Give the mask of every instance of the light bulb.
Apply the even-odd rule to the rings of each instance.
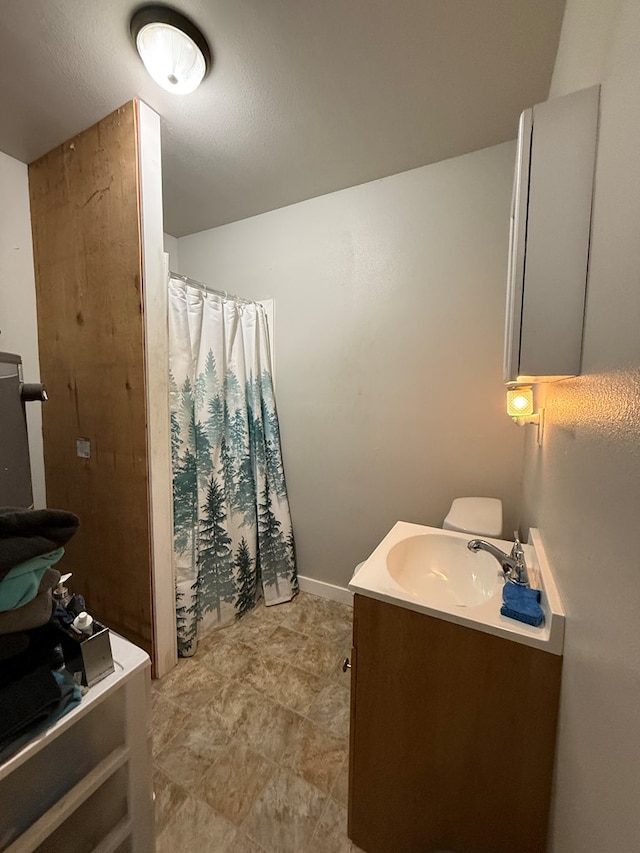
[[[507,413],[512,417],[527,417],[533,414],[533,390],[531,387],[519,388],[507,390]]]
[[[206,72],[205,58],[199,47],[185,32],[167,23],[152,22],[142,27],[136,35],[136,47],[151,77],[164,89],[175,94],[187,94],[193,92],[201,82]]]

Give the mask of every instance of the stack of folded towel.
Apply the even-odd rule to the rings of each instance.
[[[53,609],[52,590],[60,579],[60,573],[54,567],[64,554],[63,546],[77,530],[80,521],[73,513],[57,510],[29,510],[8,507],[0,509],[0,760],[4,759],[44,726],[50,724],[78,703],[80,696],[64,673],[53,672],[63,664],[56,650],[60,635],[49,622]]]

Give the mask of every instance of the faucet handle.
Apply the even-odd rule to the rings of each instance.
[[[517,529],[514,533],[514,544],[511,552],[511,556],[515,562],[513,569],[513,575],[510,579],[514,582],[524,586],[528,586],[528,576],[524,550],[520,541]]]
[[[519,538],[519,534],[518,530],[515,530],[513,536],[514,534],[514,544],[512,548],[512,556],[519,556],[517,555],[523,556],[524,552]]]

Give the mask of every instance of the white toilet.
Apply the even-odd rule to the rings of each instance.
[[[442,525],[443,529],[493,538],[501,538],[503,525],[502,510],[502,503],[500,499],[484,497],[461,497],[453,500],[451,507]]]

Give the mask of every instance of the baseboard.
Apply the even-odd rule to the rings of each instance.
[[[301,591],[305,592],[335,601],[351,606],[353,605],[353,594],[349,589],[329,583],[306,577],[298,576],[299,585]]]

